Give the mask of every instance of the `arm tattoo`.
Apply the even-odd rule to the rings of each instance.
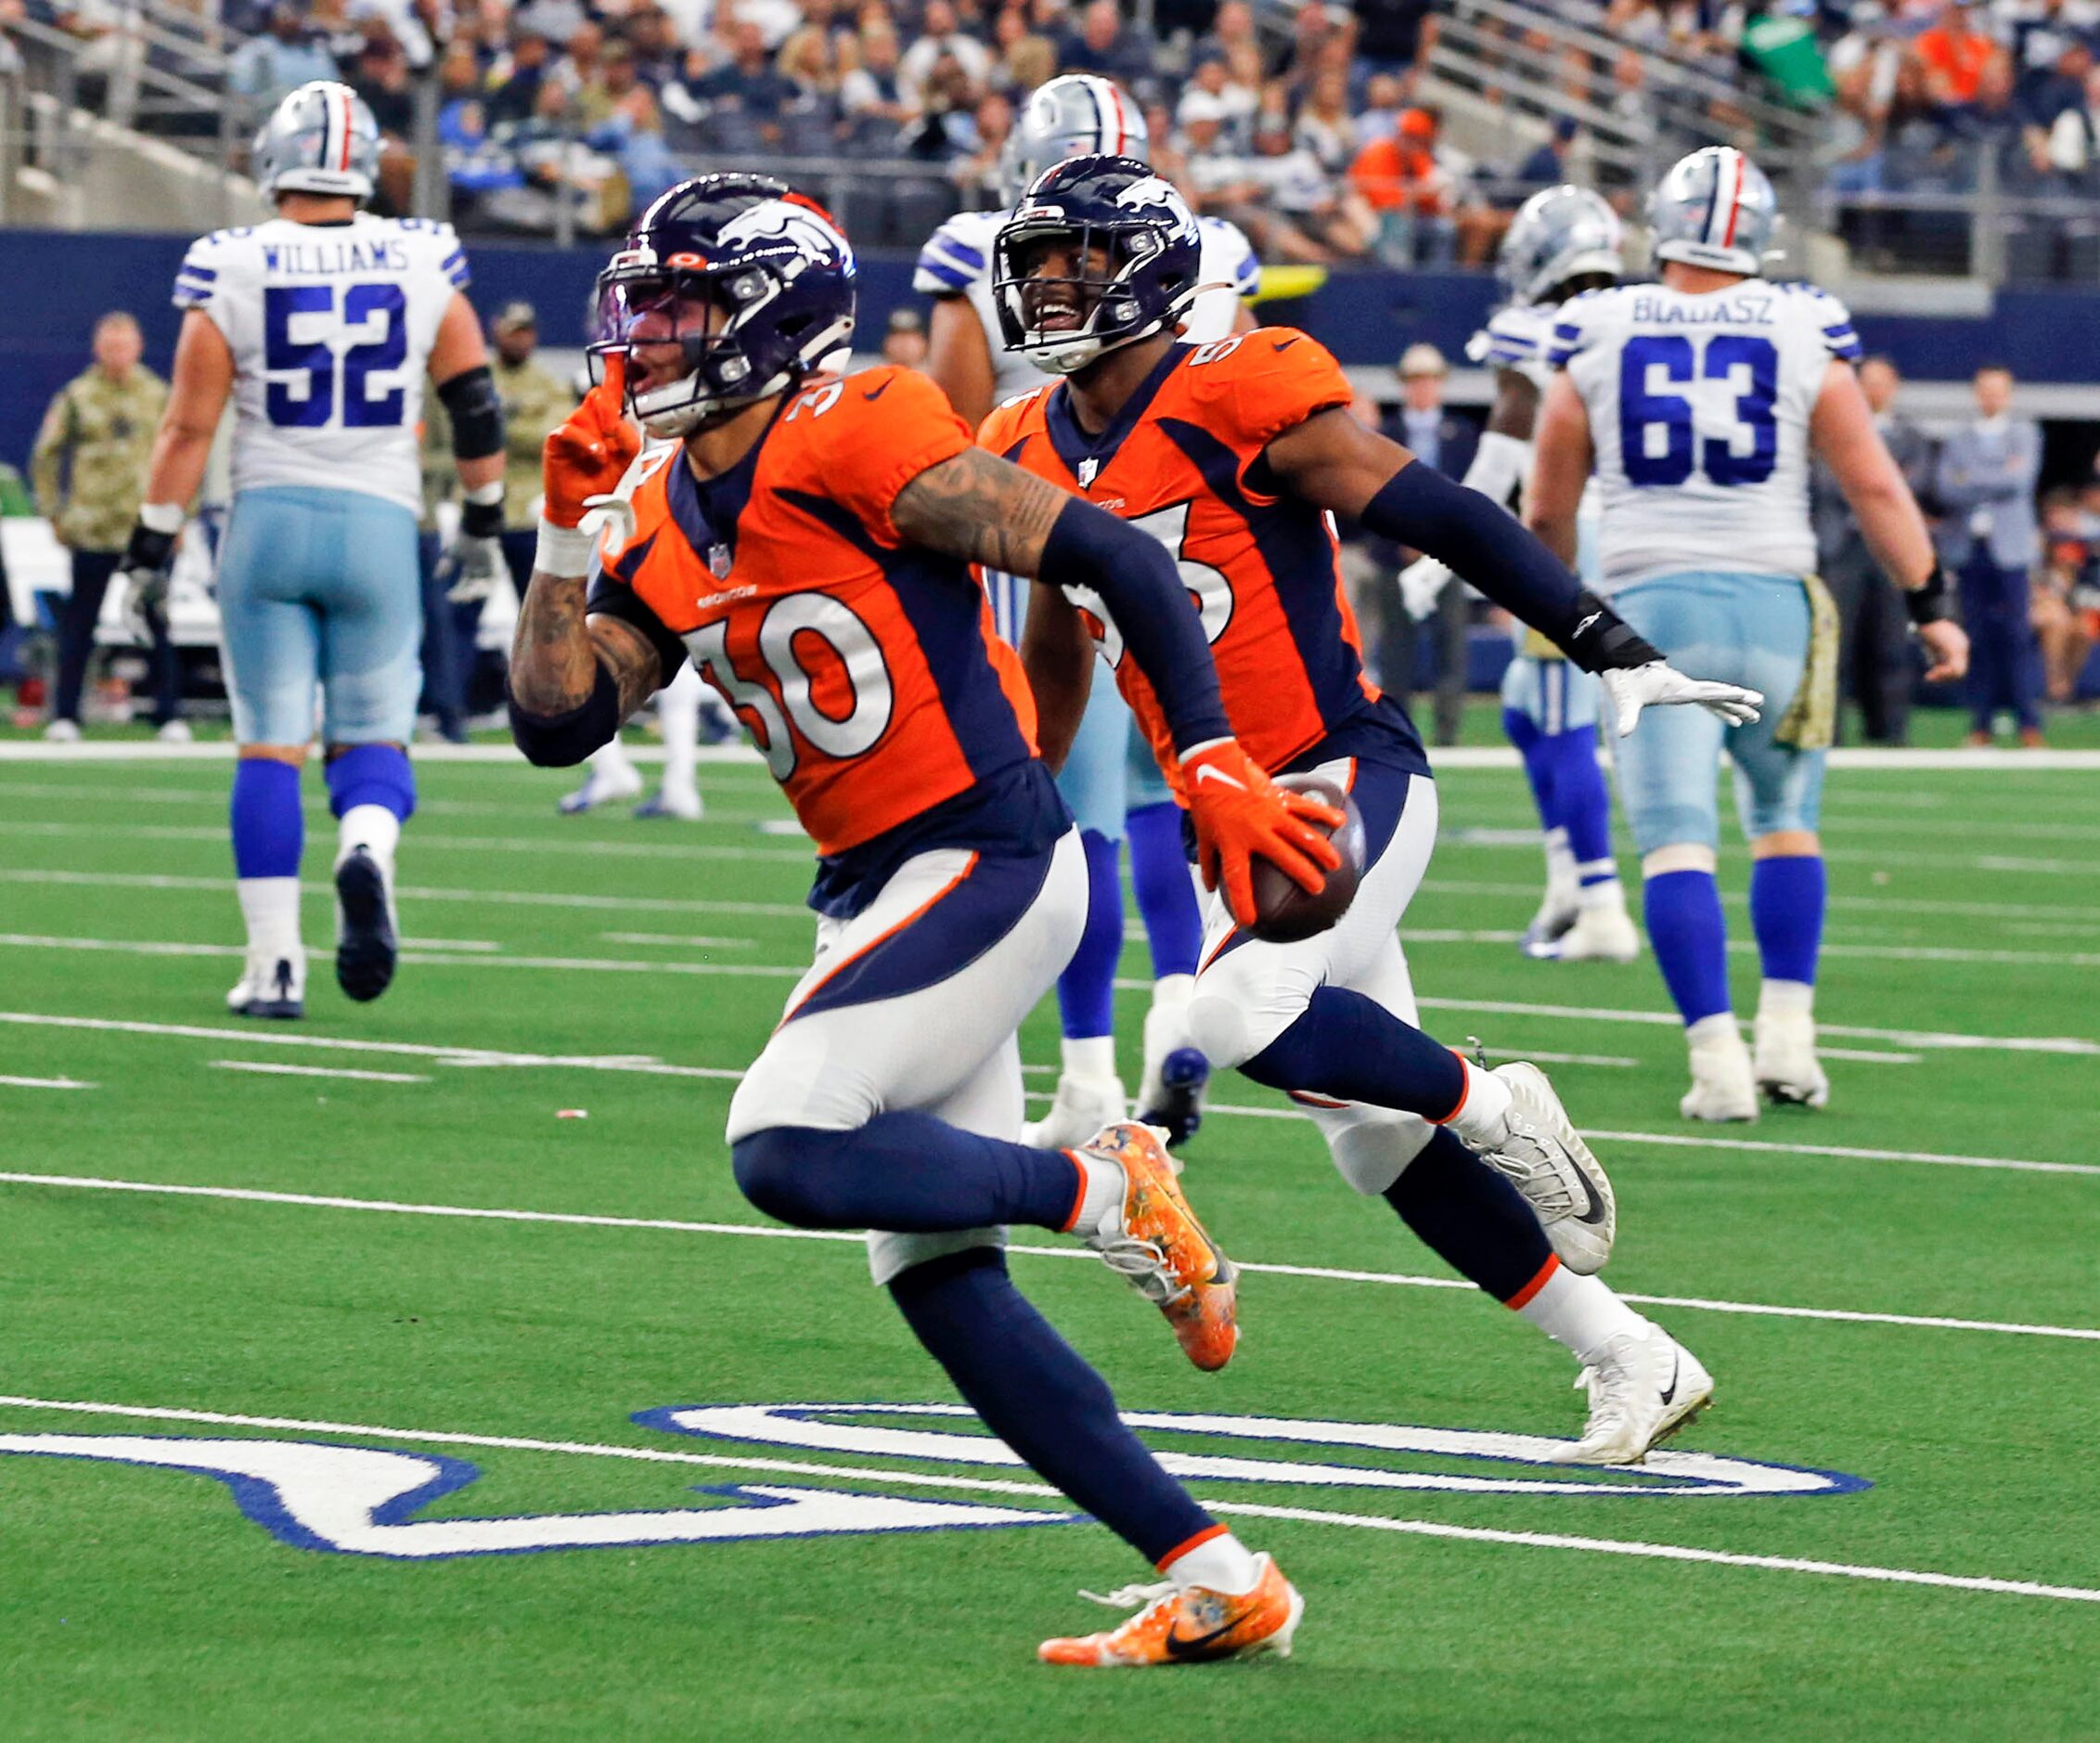
[[[599,660],[612,674],[617,686],[623,721],[633,715],[662,687],[662,658],[647,638],[631,625],[616,617],[601,614],[586,618],[586,627]]]
[[[1006,573],[1032,576],[1039,564],[1046,538],[1072,496],[1048,482],[981,449],[972,448],[919,474],[897,495],[891,520],[909,542]]]
[[[586,616],[587,584],[584,577],[564,578],[535,572],[517,622],[511,658],[510,687],[521,707],[548,717],[569,712],[588,701],[597,681],[597,667],[602,661],[618,684],[624,718],[647,701],[659,686],[660,659],[643,636],[613,618]]]

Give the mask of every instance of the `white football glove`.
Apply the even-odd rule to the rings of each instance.
[[[1452,578],[1453,571],[1435,557],[1422,556],[1400,571],[1398,582],[1403,605],[1410,617],[1418,622],[1425,620],[1434,613],[1443,590]]]
[[[435,577],[449,603],[469,603],[489,598],[505,566],[500,541],[493,537],[475,537],[462,534],[457,536],[440,559]]]
[[[1633,667],[1603,670],[1597,675],[1615,710],[1617,733],[1623,738],[1632,731],[1644,706],[1696,704],[1707,708],[1728,725],[1746,725],[1758,721],[1764,700],[1762,692],[1727,683],[1690,678],[1659,658]]]

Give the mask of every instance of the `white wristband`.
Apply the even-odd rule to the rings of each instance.
[[[185,518],[182,505],[174,503],[145,503],[138,510],[139,523],[157,534],[173,535],[180,531]]]
[[[543,518],[539,523],[535,569],[560,578],[581,578],[588,575],[598,536],[579,528],[561,527]]]

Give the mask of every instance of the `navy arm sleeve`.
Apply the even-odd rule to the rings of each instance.
[[[1101,599],[1128,650],[1157,694],[1179,752],[1233,735],[1221,701],[1217,677],[1201,623],[1173,559],[1159,542],[1102,510],[1076,497],[1063,508],[1046,540],[1037,575],[1045,584],[1089,589]]]
[[[659,655],[661,685],[668,686],[689,657],[685,644],[627,585],[600,568],[594,568],[586,600],[586,615],[602,614],[615,617],[641,633]]]
[[[1553,640],[1582,668],[1591,672],[1630,667],[1661,660],[1661,653],[1637,635],[1603,600],[1582,588],[1575,577],[1534,535],[1487,496],[1452,481],[1424,462],[1403,465],[1365,507],[1359,520],[1369,531],[1436,557],[1483,594]]]

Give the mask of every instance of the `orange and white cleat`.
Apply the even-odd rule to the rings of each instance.
[[[1142,1604],[1140,1611],[1111,1632],[1046,1641],[1038,1647],[1038,1659],[1047,1663],[1116,1668],[1205,1662],[1269,1653],[1287,1659],[1305,1602],[1265,1551],[1254,1556],[1261,1576],[1253,1591],[1241,1595],[1221,1594],[1200,1586],[1179,1589],[1169,1583],[1127,1586],[1108,1595],[1082,1594],[1095,1601],[1115,1607]]]
[[[1213,1372],[1230,1362],[1237,1342],[1235,1268],[1212,1241],[1184,1198],[1161,1130],[1133,1122],[1110,1125],[1073,1154],[1083,1168],[1089,1156],[1107,1160],[1121,1168],[1127,1184],[1120,1203],[1109,1207],[1094,1228],[1073,1230],[1166,1314],[1184,1352],[1197,1368]]]

